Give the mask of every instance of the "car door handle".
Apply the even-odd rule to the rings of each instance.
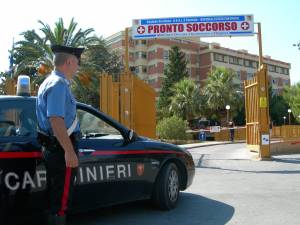
[[[91,149],[79,149],[79,152],[82,153],[86,154],[90,154],[96,151],[97,150]]]

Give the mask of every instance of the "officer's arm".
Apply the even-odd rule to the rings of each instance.
[[[78,165],[78,159],[74,151],[72,143],[67,133],[67,128],[66,130],[64,119],[61,117],[50,117],[49,120],[54,134],[63,148],[65,152],[65,156],[66,164],[67,167],[77,167]]]

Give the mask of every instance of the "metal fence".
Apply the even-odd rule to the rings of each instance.
[[[154,138],[156,137],[156,117],[155,98],[156,94],[153,88],[133,75],[124,73],[125,74],[120,75],[120,81],[113,81],[112,76],[107,74],[100,75],[100,109],[104,112],[110,115],[124,125],[135,130],[139,134],[147,137]]]

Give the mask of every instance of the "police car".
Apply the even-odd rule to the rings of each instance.
[[[75,212],[88,210],[138,200],[151,199],[159,207],[163,209],[171,209],[175,207],[178,200],[180,190],[185,190],[192,183],[195,171],[195,167],[191,154],[178,146],[160,142],[139,136],[133,131],[125,127],[108,116],[94,108],[85,104],[77,103],[77,116],[80,122],[82,137],[79,144],[79,157],[80,165],[76,179],[70,211]],[[35,112],[36,98],[27,95],[29,82],[20,79],[17,89],[18,96],[0,96],[0,221],[13,219],[17,213],[31,217],[37,213],[41,213],[46,207],[46,171],[41,155],[41,147],[36,140],[37,134],[37,121]]]

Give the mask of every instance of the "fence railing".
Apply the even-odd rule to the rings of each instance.
[[[226,128],[222,129],[221,128],[220,132],[214,133],[214,140],[217,141],[229,141],[230,139],[230,130]],[[234,140],[245,140],[246,138],[246,128],[244,127],[236,127],[234,130]]]
[[[273,126],[271,130],[270,129],[270,134],[272,139],[279,139],[288,140],[299,139],[300,137],[300,125],[285,125],[283,126]],[[229,129],[224,128],[226,129],[221,129],[219,133],[214,133],[214,139],[217,141],[226,141],[230,140],[230,134]],[[245,127],[236,127],[235,130],[234,136],[234,140],[245,140],[246,138],[246,131]]]
[[[284,125],[282,126],[273,126],[271,133],[271,137],[274,138],[278,138],[286,140],[293,139],[295,139],[300,138],[300,125]]]

